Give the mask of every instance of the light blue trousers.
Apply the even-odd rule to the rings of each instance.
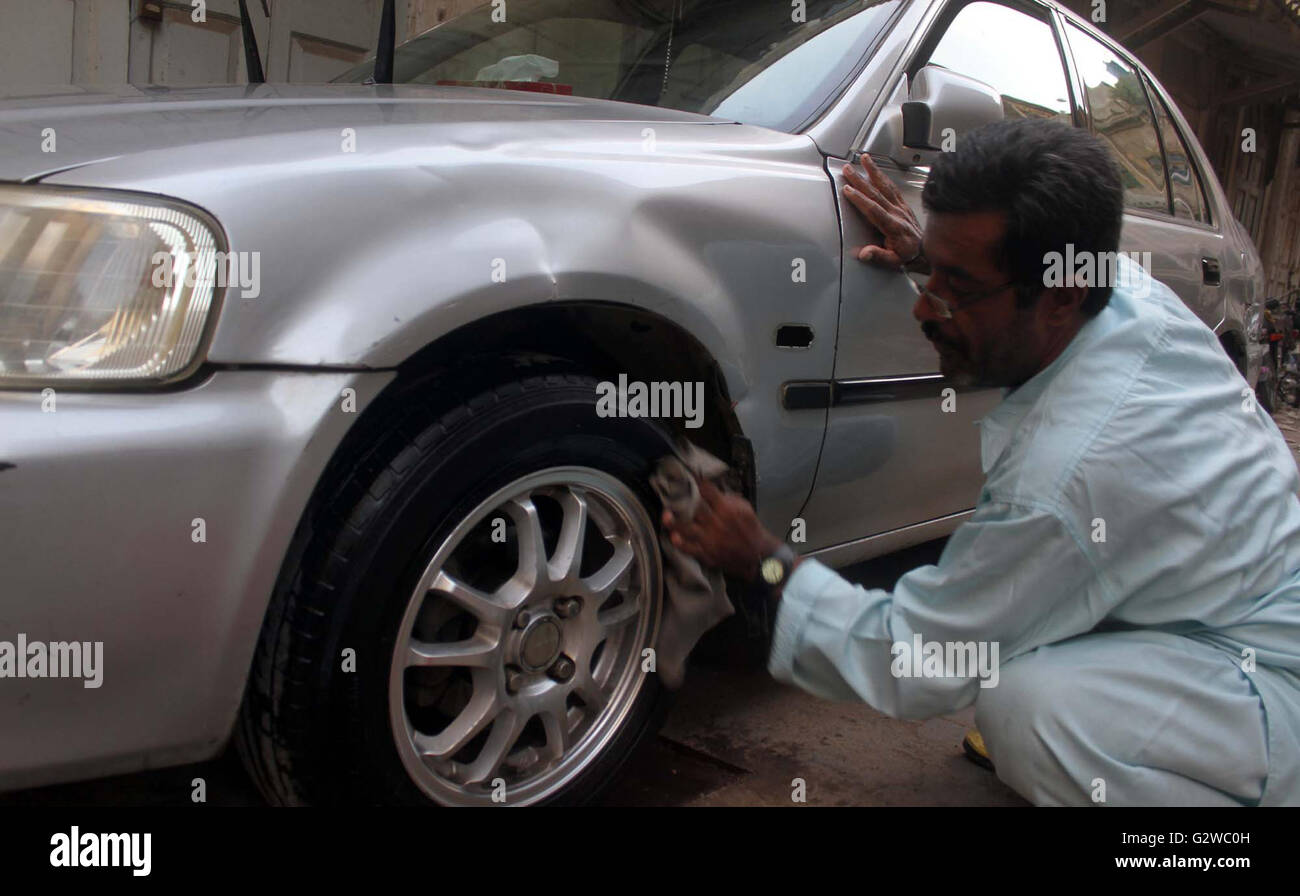
[[[1096,633],[1041,647],[1002,665],[999,685],[981,691],[976,706],[976,722],[1000,778],[1029,801],[1041,805],[1256,805],[1262,798],[1269,773],[1268,725],[1260,694],[1228,653],[1197,641],[1169,633],[1148,630]],[[1268,802],[1292,802],[1284,795],[1270,793]]]

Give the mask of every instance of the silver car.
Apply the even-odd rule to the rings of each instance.
[[[946,535],[973,509],[981,483],[976,421],[999,401],[997,391],[950,391],[911,312],[916,295],[905,277],[854,260],[873,234],[840,196],[842,166],[866,150],[916,206],[930,163],[971,128],[1004,117],[1053,117],[1092,129],[1115,149],[1128,189],[1124,242],[1212,328],[1251,386],[1257,369],[1258,258],[1181,114],[1141,64],[1054,2],[537,0],[502,15],[492,3],[397,47],[391,84],[375,84],[371,62],[329,85],[113,90],[10,100],[0,107],[0,789],[205,760],[234,739],[262,793],[278,803],[522,804],[592,800],[654,729],[667,701],[653,662],[664,590],[650,467],[682,436],[725,459],[766,525],[836,566]]]

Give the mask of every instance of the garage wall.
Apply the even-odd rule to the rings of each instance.
[[[247,79],[237,0],[206,0],[206,22],[194,22],[192,0],[0,0],[0,85],[9,90],[27,85],[97,85],[129,82],[174,85],[245,83]],[[268,81],[318,82],[330,79],[372,53],[377,39],[382,0],[266,0],[271,16],[265,15],[262,0],[246,0]],[[476,5],[462,0],[396,0],[398,41]]]

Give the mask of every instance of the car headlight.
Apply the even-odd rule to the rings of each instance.
[[[166,198],[118,192],[0,184],[0,387],[149,385],[171,381],[187,375],[197,363],[217,297],[217,261],[225,255],[219,226],[200,210]]]

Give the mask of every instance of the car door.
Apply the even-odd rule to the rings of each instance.
[[[844,158],[829,158],[827,167],[839,194],[844,253],[840,321],[827,433],[813,493],[805,509],[809,550],[821,549],[953,515],[974,508],[983,479],[977,422],[1001,400],[1000,390],[956,390],[940,376],[937,356],[911,313],[917,296],[901,275],[856,262],[856,252],[874,236],[860,215],[842,196]],[[939,65],[989,84],[1002,95],[1007,117],[1046,117],[1074,121],[1074,112],[1059,44],[1045,6],[977,1],[949,4],[906,66],[905,79],[925,65]],[[920,199],[928,169],[900,167],[886,157],[872,155],[875,162],[898,187],[920,220],[925,221]],[[881,119],[906,98],[906,80],[901,80]]]
[[[1244,259],[1239,247],[1215,214],[1206,184],[1207,169],[1198,161],[1198,149],[1185,122],[1180,123],[1170,100],[1154,80],[1143,79],[1155,110],[1165,158],[1174,217],[1183,235],[1184,248],[1200,275],[1197,301],[1185,300],[1207,325],[1213,328],[1227,318],[1229,297],[1233,285],[1239,284],[1244,268]]]

